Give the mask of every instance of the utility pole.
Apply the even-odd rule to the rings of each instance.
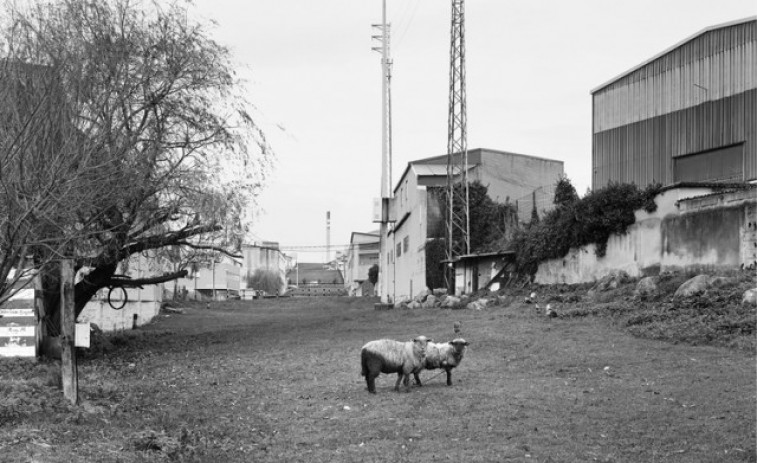
[[[380,299],[383,304],[388,302],[388,291],[389,287],[387,273],[388,261],[387,242],[388,238],[389,206],[392,192],[391,185],[392,181],[391,162],[392,155],[391,150],[391,96],[390,89],[392,61],[390,57],[390,27],[386,19],[387,13],[386,0],[382,0],[382,23],[371,25],[379,31],[379,35],[373,35],[372,39],[377,40],[380,45],[371,49],[381,52],[382,76],[382,162],[381,185],[381,209],[380,232],[380,257],[378,282]]]
[[[470,253],[468,171],[466,97],[465,75],[464,0],[452,0],[450,60],[449,101],[448,118],[447,177],[447,259],[449,263],[445,274],[449,293],[453,295],[455,288],[455,275],[452,261],[461,255]],[[454,187],[456,183],[460,184],[459,188]]]

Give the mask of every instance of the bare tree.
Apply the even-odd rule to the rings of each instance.
[[[103,203],[109,200],[112,190],[107,188],[113,167],[94,153],[93,148],[69,121],[58,80],[51,68],[20,63],[11,58],[0,61],[0,161],[0,303],[4,302],[26,283],[37,268],[57,258],[76,241],[85,237],[91,230],[91,222],[79,219],[93,213],[89,196]]]
[[[117,274],[119,263],[134,255],[174,246],[237,253],[246,230],[245,214],[261,186],[271,157],[265,138],[252,117],[251,107],[242,93],[227,49],[211,39],[205,25],[193,22],[185,6],[175,3],[162,8],[155,3],[144,7],[127,0],[58,0],[22,9],[16,6],[6,7],[4,37],[7,60],[48,70],[58,85],[54,103],[65,119],[59,125],[72,128],[66,139],[72,149],[85,148],[84,161],[64,166],[76,187],[73,195],[58,194],[59,202],[76,205],[55,222],[65,230],[50,229],[51,253],[75,258],[77,268],[88,267],[92,270],[75,286],[75,304],[77,315],[100,288],[116,285],[132,286],[160,283],[186,275],[185,268],[139,280],[127,280]],[[50,276],[48,301],[55,307],[56,283]],[[17,88],[15,92],[34,95],[35,89]],[[34,153],[47,163],[48,152]]]

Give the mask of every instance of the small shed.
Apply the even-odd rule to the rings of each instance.
[[[455,272],[455,294],[467,294],[474,293],[480,289],[487,289],[495,282],[503,278],[506,280],[514,269],[515,251],[494,251],[496,252],[473,253],[460,256],[452,262]]]

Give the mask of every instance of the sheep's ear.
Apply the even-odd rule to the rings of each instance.
[[[467,341],[466,340],[463,344],[464,346],[468,346],[470,343]]]
[[[428,343],[433,342],[433,339],[432,338],[428,338],[427,341]]]
[[[448,344],[453,346],[456,344],[452,341],[449,341]]]

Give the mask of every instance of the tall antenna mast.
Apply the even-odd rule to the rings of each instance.
[[[466,95],[465,86],[465,73],[464,0],[452,0],[450,59],[449,103],[448,118],[447,175],[447,261],[450,262],[461,255],[470,253],[468,175]],[[450,293],[454,293],[454,274],[448,270],[445,274]]]
[[[331,226],[331,220],[330,211],[327,211],[326,214],[326,263],[328,264],[330,261],[330,254],[331,248],[330,244]]]
[[[392,173],[391,168],[391,97],[390,89],[392,60],[390,56],[390,24],[387,24],[386,16],[387,16],[386,0],[382,1],[382,24],[372,24],[373,28],[378,30],[379,34],[371,36],[373,40],[379,41],[379,46],[372,47],[372,50],[381,52],[382,76],[382,164],[381,189],[380,251],[379,256],[387,256],[387,238],[389,215],[388,211],[391,194]],[[388,302],[388,287],[386,267],[389,263],[381,261],[379,265],[378,291],[382,303]]]

